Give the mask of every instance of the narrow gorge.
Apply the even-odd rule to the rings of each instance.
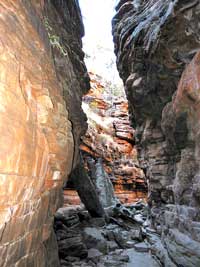
[[[106,78],[86,67],[86,59],[91,56],[84,52],[82,39],[85,34],[83,17],[79,0],[0,0],[0,127],[1,131],[0,150],[0,267],[159,267],[200,267],[200,177],[199,173],[200,147],[199,143],[200,115],[198,109],[200,93],[200,0],[128,0],[112,1],[115,6],[115,16],[110,18],[117,69],[122,80],[125,92],[109,82]],[[111,76],[112,68],[106,71]]]
[[[119,87],[117,88],[104,79],[99,75],[89,72],[91,87],[89,91],[82,99],[82,107],[88,119],[88,128],[86,133],[82,138],[80,149],[83,159],[83,164],[90,178],[98,188],[95,188],[103,194],[104,190],[101,190],[100,187],[108,187],[103,183],[110,180],[113,185],[116,196],[124,203],[129,203],[144,198],[145,200],[147,190],[144,173],[139,167],[135,146],[134,129],[130,125],[128,111],[128,104],[123,89]],[[77,193],[67,190],[65,193],[66,204],[76,204],[80,203],[80,198],[78,201]],[[75,182],[73,182],[73,175],[68,178],[67,188],[75,189]],[[105,197],[109,198],[112,193],[107,192]],[[74,180],[78,179],[75,175]],[[110,199],[110,206],[111,202],[112,196]],[[113,91],[111,96],[111,90]]]

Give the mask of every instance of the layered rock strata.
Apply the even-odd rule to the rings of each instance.
[[[0,125],[1,132],[0,151],[0,266],[8,267],[19,266],[59,266],[56,241],[52,229],[53,215],[62,203],[62,190],[63,182],[67,177],[76,161],[75,145],[78,148],[78,140],[86,125],[81,109],[81,97],[88,87],[88,78],[83,61],[83,53],[81,49],[81,38],[83,34],[83,27],[79,7],[77,1],[45,1],[1,0],[0,5],[0,31],[1,35],[0,48]]]
[[[90,72],[91,84],[91,88],[87,95],[83,96],[83,108],[88,118],[88,130],[82,139],[82,143],[80,147],[84,158],[85,166],[89,171],[93,180],[98,179],[101,175],[105,177],[104,180],[111,180],[114,186],[115,192],[118,193],[123,192],[128,190],[137,192],[140,191],[145,193],[146,187],[143,171],[138,167],[137,152],[134,145],[135,140],[134,131],[129,125],[128,108],[128,104],[124,94],[119,88],[112,89],[110,84],[101,77]],[[109,196],[113,194],[111,192],[107,194]],[[113,89],[114,94],[111,95]]]
[[[129,105],[129,110],[132,124],[136,129],[136,140],[139,153],[140,166],[144,169],[148,181],[149,197],[149,203],[152,208],[152,217],[156,228],[162,235],[163,243],[175,265],[180,266],[200,266],[199,244],[200,219],[198,194],[199,174],[199,138],[198,105],[200,80],[199,79],[199,53],[194,57],[195,53],[200,49],[200,30],[199,23],[200,5],[199,1],[148,1],[130,1],[122,0],[116,8],[117,13],[113,20],[113,32],[119,72],[124,82]],[[163,257],[161,259],[165,266],[169,266]]]

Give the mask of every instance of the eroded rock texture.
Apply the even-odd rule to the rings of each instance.
[[[139,153],[140,166],[144,169],[148,180],[149,194],[149,203],[152,208],[152,217],[156,228],[162,234],[163,242],[171,258],[177,266],[200,266],[199,247],[200,243],[199,182],[199,117],[198,104],[200,80],[200,58],[199,53],[194,57],[200,46],[200,28],[199,23],[200,5],[199,1],[162,1],[158,0],[132,1],[121,0],[116,8],[117,13],[113,20],[113,33],[118,67],[120,74],[123,79],[129,103],[132,125],[136,127],[136,137]],[[168,267],[167,263],[161,256],[161,260]],[[190,62],[194,56],[192,63]]]
[[[103,169],[112,181],[116,191],[131,190],[138,190],[140,189],[145,191],[145,186],[144,175],[141,169],[138,167],[137,152],[134,146],[135,139],[134,134],[134,130],[130,126],[128,114],[128,103],[123,93],[116,89],[115,95],[111,95],[112,93],[111,85],[101,77],[90,72],[91,84],[91,90],[83,98],[83,107],[88,119],[88,129],[82,140],[81,146],[80,147],[84,156],[84,160],[89,170],[93,160],[103,159],[102,160]]]
[[[74,154],[74,143],[76,144],[84,127],[84,121],[81,116],[81,101],[82,89],[86,92],[88,85],[88,78],[85,74],[85,67],[83,63],[83,53],[81,49],[81,38],[83,31],[79,7],[76,1],[44,1],[2,0],[0,4],[0,112],[0,129],[1,133],[0,144],[0,266],[6,267],[21,266],[59,266],[55,239],[52,230],[53,215],[62,203],[62,187],[64,178],[66,179],[76,161]],[[75,122],[74,115],[77,119]]]
[[[134,131],[130,125],[128,113],[128,104],[124,94],[115,88],[115,94],[111,95],[112,91],[111,84],[103,80],[103,78],[90,72],[91,85],[91,89],[83,98],[83,107],[88,119],[88,129],[82,140],[81,148],[84,159],[86,169],[88,169],[91,174],[92,180],[100,180],[102,175],[105,181],[111,180],[114,186],[115,192],[122,194],[127,191],[133,191],[133,197],[140,197],[145,196],[146,190],[146,185],[143,171],[138,166],[137,152],[134,144],[135,140]],[[112,192],[107,192],[107,197],[111,196]],[[101,200],[106,199],[106,195]]]

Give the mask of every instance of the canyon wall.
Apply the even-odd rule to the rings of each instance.
[[[16,266],[50,266],[54,267],[59,266],[56,243],[52,228],[54,212],[62,205],[62,187],[64,181],[77,161],[78,143],[81,135],[86,128],[85,117],[82,112],[81,105],[82,94],[86,92],[89,87],[89,80],[83,60],[84,55],[81,48],[81,38],[84,33],[79,6],[76,0],[65,1],[25,0],[1,0],[0,5],[0,31],[1,35],[0,46],[0,129],[1,133],[0,150],[0,266],[9,267]]]
[[[80,146],[84,160],[86,169],[87,169],[96,176],[95,171],[97,161],[100,159],[107,178],[111,180],[114,186],[115,192],[123,197],[123,192],[132,191],[132,195],[129,197],[144,197],[146,192],[146,184],[144,180],[144,172],[138,167],[137,152],[134,145],[135,141],[134,133],[134,129],[130,127],[128,112],[128,104],[123,89],[116,85],[113,85],[98,75],[90,72],[91,87],[90,91],[83,97],[83,107],[88,119],[88,129],[82,140],[81,146]]]
[[[157,231],[161,234],[164,247],[166,248],[170,257],[176,266],[200,266],[199,248],[200,244],[200,211],[199,186],[200,182],[199,169],[199,110],[200,66],[200,27],[199,23],[200,5],[199,1],[190,1],[152,0],[136,1],[120,0],[116,8],[116,14],[113,20],[113,34],[117,59],[117,64],[120,75],[123,80],[129,104],[129,111],[132,125],[136,130],[136,140],[139,156],[140,165],[146,174],[148,185],[148,199],[151,209],[152,221]],[[166,257],[161,254],[158,256],[165,266],[170,266],[165,261]]]

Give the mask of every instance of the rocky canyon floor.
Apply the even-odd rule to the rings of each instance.
[[[149,213],[148,207],[143,201],[139,201],[134,204],[125,206],[118,203],[114,206],[107,209],[107,214],[106,218],[92,218],[82,206],[77,206],[65,207],[58,210],[55,217],[54,230],[55,230],[58,243],[59,253],[61,267],[148,267],[155,267],[162,266],[159,261],[159,257],[165,258],[167,265],[164,266],[174,266],[168,257],[164,248],[161,244],[160,238],[150,226],[148,217]]]

